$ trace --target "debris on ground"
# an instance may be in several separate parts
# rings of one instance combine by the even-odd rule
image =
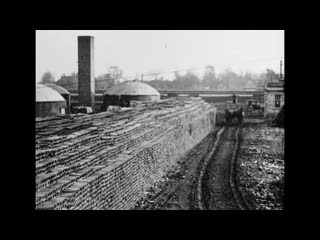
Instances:
[[[240,190],[247,201],[248,205],[253,209],[264,210],[279,210],[283,209],[284,170],[284,129],[268,127],[265,124],[252,127],[246,127],[242,129],[240,148],[239,148],[237,164],[237,178]]]

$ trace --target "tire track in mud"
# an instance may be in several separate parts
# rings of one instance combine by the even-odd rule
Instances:
[[[239,127],[231,126],[227,126],[219,139],[219,140],[213,154],[208,161],[208,165],[205,167],[205,171],[199,180],[199,185],[201,186],[200,195],[198,199],[199,209],[212,210],[243,210],[248,208],[237,187],[235,167],[239,141]]]

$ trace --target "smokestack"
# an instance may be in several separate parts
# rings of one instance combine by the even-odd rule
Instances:
[[[80,106],[91,107],[93,112],[94,110],[95,83],[94,78],[94,36],[78,36],[78,82],[79,104]]]

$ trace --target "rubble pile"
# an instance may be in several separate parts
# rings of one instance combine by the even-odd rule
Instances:
[[[215,123],[214,119],[215,109],[199,98],[190,99],[170,99],[161,101],[157,103],[148,103],[140,104],[133,108],[129,108],[89,115],[80,114],[63,116],[40,120],[36,120],[36,209],[130,209],[149,187],[164,176],[166,172],[176,165],[179,158],[208,134],[213,128]]]
[[[262,125],[252,127],[247,127],[242,130],[242,139],[238,155],[237,177],[240,189],[249,206],[253,209],[264,210],[279,210],[283,209],[283,198],[284,176],[284,129],[280,128],[273,128]]]

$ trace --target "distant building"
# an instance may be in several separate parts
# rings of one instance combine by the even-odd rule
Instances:
[[[64,88],[71,93],[72,92],[78,92],[78,80],[76,76],[75,75],[71,76],[69,76],[63,75],[55,84],[60,86]]]
[[[112,89],[107,90],[103,97],[103,101],[104,109],[105,109],[110,105],[119,105],[119,102],[124,101],[132,101],[130,100],[139,101],[159,101],[160,99],[160,93],[148,84],[137,81],[127,81],[118,84],[111,88]]]
[[[281,79],[276,82],[270,82],[266,83],[264,90],[264,106],[265,104],[264,111],[264,115],[267,116],[273,116],[277,114],[285,104],[284,83],[284,79]]]
[[[217,87],[217,90],[226,90],[226,88],[224,84],[223,83],[219,83]]]
[[[257,91],[257,88],[255,84],[250,80],[250,82],[249,80],[244,88],[244,91]]]
[[[36,84],[36,117],[44,117],[55,116],[61,114],[65,114],[66,112],[66,101],[58,92],[47,86],[42,84]]]
[[[66,101],[66,113],[68,113],[69,115],[71,108],[71,99],[70,94],[67,90],[62,87],[55,84],[45,84],[45,85],[58,92]]]

